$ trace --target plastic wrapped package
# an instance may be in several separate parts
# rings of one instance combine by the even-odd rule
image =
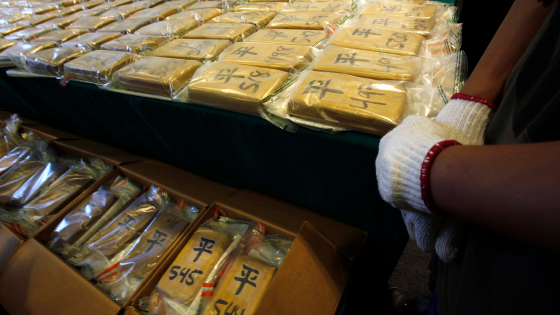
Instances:
[[[142,5],[132,4],[128,5],[126,5],[119,7],[114,8],[105,12],[100,15],[102,17],[112,17],[121,20],[125,19],[129,17],[133,14],[137,12],[145,9]]]
[[[25,14],[18,13],[10,15],[0,18],[0,24],[10,24],[15,23],[28,18],[32,17],[32,15],[30,14]]]
[[[288,73],[277,70],[220,62],[216,62],[211,64],[207,64],[198,69],[188,86],[188,96],[190,100],[197,103],[245,113],[256,114],[263,99],[279,88],[288,78]]]
[[[18,31],[22,30],[26,28],[26,26],[17,24],[2,24],[4,25],[0,25],[0,35],[5,36]]]
[[[56,18],[56,16],[51,14],[43,14],[41,15],[35,15],[29,18],[22,20],[16,23],[30,27],[43,23],[52,19]]]
[[[317,49],[307,46],[260,43],[235,43],[220,54],[219,61],[237,64],[267,68],[275,69],[291,73],[296,73],[311,63],[318,53]]]
[[[88,239],[83,245],[82,250],[68,260],[70,263],[77,266],[82,266],[81,270],[83,275],[88,279],[92,279],[101,280],[110,275],[111,269],[107,269],[114,266],[120,262],[124,256],[142,234],[146,228],[157,214],[165,205],[169,198],[167,193],[158,187],[152,186],[123,211],[119,214],[109,223]]]
[[[133,2],[133,0],[116,0],[108,3],[113,7],[117,7],[125,5],[132,4]]]
[[[432,35],[432,31],[437,23],[431,20],[407,17],[376,15],[364,15],[354,19],[352,23],[358,25],[370,26],[378,28],[393,30],[410,33],[420,36],[424,36],[426,37]]]
[[[70,16],[73,17],[83,17],[98,16],[106,12],[111,8],[107,7],[103,7],[99,6],[99,7],[86,10],[80,11]]]
[[[98,84],[104,84],[109,82],[116,71],[138,60],[140,56],[128,52],[108,51],[100,50],[98,51],[94,51],[73,60],[65,64],[64,69],[64,76],[67,78],[80,80]]]
[[[222,14],[222,9],[200,9],[198,10],[190,10],[178,13],[170,16],[166,18],[166,20],[185,19],[192,19],[203,22],[207,22],[213,18]]]
[[[139,35],[129,34],[108,42],[102,45],[102,48],[106,50],[126,51],[138,54],[147,52],[151,53],[153,49],[159,47],[169,41],[167,38],[163,37],[155,36]]]
[[[13,166],[28,156],[31,151],[36,148],[35,142],[31,141],[29,142],[24,142],[19,145],[11,150],[6,154],[0,158],[0,174],[4,173]]]
[[[181,313],[195,302],[200,294],[204,283],[216,277],[225,262],[237,248],[249,228],[250,224],[241,221],[229,220],[223,217],[218,220],[211,220],[201,224],[191,237],[185,246],[167,270],[156,286],[164,301],[166,310]]]
[[[192,60],[196,60],[202,62],[206,60],[211,60],[218,56],[226,48],[232,44],[227,40],[216,40],[194,39],[177,39],[160,47],[154,51],[154,56],[172,58]]]
[[[11,47],[17,43],[16,41],[3,38],[0,38],[0,52],[10,47]]]
[[[428,84],[432,86],[441,86],[446,91],[447,97],[459,92],[462,88],[467,79],[468,67],[467,57],[463,51],[462,51],[437,59],[427,58],[423,58],[422,73],[420,83],[423,84]]]
[[[341,2],[333,1],[331,2],[298,2],[290,4],[283,9],[280,13],[310,13],[314,12],[325,13],[336,13],[349,14],[353,11],[350,2]]]
[[[59,1],[61,7],[67,7],[79,4],[85,2],[84,0],[65,0],[60,2]]]
[[[209,9],[218,9],[223,10],[227,9],[227,8],[226,4],[221,1],[201,1],[203,2],[198,2],[187,8],[186,10],[190,10]]]
[[[197,28],[199,24],[196,20],[190,20],[183,19],[179,20],[173,20],[157,22],[141,28],[134,33],[138,35],[161,36],[171,38],[178,38]]]
[[[58,47],[56,48],[47,49],[36,53],[23,56],[26,67],[25,67],[29,72],[44,75],[51,75],[59,77],[63,75],[64,71],[64,64],[69,61],[81,56],[88,52],[78,48]]]
[[[117,32],[124,35],[128,34],[132,34],[139,29],[143,27],[152,23],[152,19],[148,18],[142,18],[144,19],[138,18],[140,19],[128,19],[111,24],[103,28],[98,30],[97,32]]]
[[[284,29],[301,29],[320,30],[324,30],[327,25],[331,24],[340,24],[346,16],[346,14],[326,13],[288,13],[284,14],[280,14],[271,21],[267,28]]]
[[[262,11],[273,12],[278,13],[288,5],[288,2],[261,2],[259,3],[250,3],[240,4],[232,8],[232,12],[243,12]]]
[[[100,33],[87,33],[79,36],[71,40],[67,41],[62,44],[63,47],[75,47],[83,49],[90,50],[100,49],[102,44],[115,39],[121,37],[121,33],[111,33],[104,32]]]
[[[85,243],[107,223],[123,210],[125,206],[131,202],[142,190],[141,186],[135,182],[125,177],[119,176],[114,180],[106,183],[101,186],[66,215],[51,234],[51,241],[48,246],[54,251],[59,253],[67,259],[71,257],[82,249],[82,245]]]
[[[42,50],[53,48],[57,46],[55,42],[47,42],[21,43],[21,42],[7,49],[0,54],[0,60],[4,60],[3,56],[4,54],[9,58],[11,62],[19,68],[24,69],[25,67],[23,61],[22,56],[35,53]]]
[[[66,27],[79,19],[79,17],[77,16],[67,16],[69,17],[64,17],[52,19],[48,21],[37,25],[36,27],[40,28],[44,28],[57,27],[62,29]]]
[[[196,3],[198,1],[192,0],[175,0],[164,3],[158,6],[158,8],[175,8],[181,11],[185,10],[189,7]]]
[[[129,19],[149,18],[153,21],[161,21],[165,19],[166,17],[170,16],[179,12],[179,10],[175,8],[163,8],[161,9],[157,7],[154,7],[154,8],[142,10],[142,11],[137,12],[128,18]]]
[[[105,1],[101,0],[90,0],[92,1],[87,1],[80,4],[84,7],[85,10],[90,9],[91,9],[98,6],[106,3]]]
[[[161,211],[157,215],[120,262],[117,269],[102,280],[99,284],[100,287],[111,295],[116,302],[122,305],[129,299],[140,284],[149,274],[169,249],[183,230],[192,222],[200,210],[191,206],[184,210],[179,209],[175,203],[169,200]]]
[[[312,30],[299,30],[277,29],[263,29],[248,37],[244,42],[253,42],[270,43],[292,45],[314,46],[313,47],[323,44],[328,37],[326,31]]]
[[[38,42],[53,41],[57,43],[57,45],[62,45],[62,43],[88,32],[87,30],[56,30],[41,36],[40,38],[33,40],[33,42]]]
[[[364,4],[360,11],[360,15],[378,15],[399,16],[412,17],[420,19],[431,19],[438,10],[438,6],[434,4],[429,4],[421,5],[423,4],[406,3],[390,1],[376,1],[376,2]]]
[[[253,33],[257,31],[257,27],[253,25],[249,24],[221,23],[213,23],[209,24],[205,24],[190,32],[183,36],[183,38],[188,39],[217,39],[230,40],[231,42],[235,42],[242,41],[246,38]]]
[[[83,17],[66,27],[67,30],[72,29],[86,29],[92,32],[94,32],[99,29],[112,23],[117,22],[117,19],[113,17],[94,16],[92,17]]]
[[[15,40],[19,40],[27,42],[38,38],[53,31],[58,30],[60,29],[56,28],[28,28],[23,30],[13,33],[9,35],[5,36],[5,38]]]
[[[21,13],[26,14],[44,15],[46,13],[54,11],[58,9],[58,6],[53,3],[44,3],[46,4],[36,5],[32,6],[34,7],[25,8],[20,11]]]
[[[133,3],[136,5],[140,5],[147,9],[147,8],[151,8],[161,4],[165,2],[165,0],[142,0],[144,1],[138,1]]]
[[[209,21],[209,23],[246,23],[253,24],[261,28],[265,26],[277,15],[273,12],[261,11],[250,11],[248,12],[230,12],[216,17]]]
[[[40,193],[44,188],[48,186],[61,176],[65,172],[69,169],[66,166],[55,162],[48,162],[32,176],[16,191],[13,194],[10,198],[9,203],[20,207],[25,205]]]
[[[68,7],[67,7],[61,10],[51,12],[53,14],[59,18],[66,17],[71,15],[77,12],[82,11],[85,9],[80,5],[76,5]]]

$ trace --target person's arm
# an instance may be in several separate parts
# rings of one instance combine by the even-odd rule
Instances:
[[[436,157],[431,170],[431,183],[433,199],[439,207],[450,214],[460,217],[512,238],[554,248],[560,249],[560,141],[543,143],[483,146],[456,146],[445,149]]]

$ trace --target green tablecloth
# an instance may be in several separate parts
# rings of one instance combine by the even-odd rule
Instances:
[[[359,273],[368,273],[358,276],[360,284],[369,283],[372,287],[371,291],[349,294],[348,307],[362,303],[370,303],[372,292],[381,292],[408,239],[400,213],[381,200],[376,184],[375,163],[380,138],[352,132],[334,135],[299,128],[295,134],[280,129],[260,118],[197,105],[169,102],[109,92],[85,83],[71,82],[65,87],[60,86],[57,80],[51,79],[7,77],[3,70],[0,79],[1,107],[54,127],[97,141],[106,143],[131,152],[168,163],[221,183],[238,188],[249,188],[303,207],[369,232],[369,239],[355,270]]]

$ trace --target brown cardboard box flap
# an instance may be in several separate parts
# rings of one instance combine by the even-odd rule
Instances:
[[[62,150],[67,154],[75,157],[96,156],[101,158],[106,163],[112,165],[120,165],[124,163],[131,163],[146,160],[141,156],[132,154],[105,144],[89,140],[59,140],[55,141],[57,149]]]
[[[24,130],[31,130],[41,138],[50,142],[50,141],[66,139],[69,140],[81,139],[81,137],[75,135],[64,131],[60,130],[44,125],[28,126],[25,125],[21,128]]]
[[[130,306],[125,309],[124,315],[142,315],[137,309],[131,306]]]
[[[146,161],[120,166],[120,168],[124,174],[131,173],[138,177],[143,178],[157,186],[164,187],[169,193],[177,195],[188,195],[190,199],[186,202],[202,209],[219,200],[234,193],[237,189],[211,181],[202,177],[172,166],[159,163],[153,163]]]
[[[278,229],[280,234],[289,235],[295,235],[301,226],[302,222],[308,221],[330,240],[343,253],[352,259],[358,255],[362,248],[367,237],[367,233],[353,227],[310,211],[267,196],[247,189],[243,189],[237,193],[230,196],[216,203],[218,208],[233,209],[243,212],[250,219],[262,222],[266,226],[274,226]]]
[[[20,249],[0,276],[0,303],[11,315],[73,315],[77,314],[84,315],[100,315],[107,314],[114,315],[119,312],[120,307],[87,281],[73,268],[34,239],[29,239]]]
[[[349,276],[352,264],[348,258],[337,250],[336,246],[318,231],[313,225],[306,221],[302,226],[282,266],[277,273],[254,315],[262,315],[280,314],[291,315],[296,314],[317,315],[326,315],[335,313]]]
[[[25,240],[25,238],[16,233],[6,226],[0,223],[0,271],[5,267],[16,252],[18,248],[22,245]]]

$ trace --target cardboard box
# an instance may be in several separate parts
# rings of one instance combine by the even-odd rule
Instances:
[[[0,272],[8,264],[9,260],[13,257],[17,250],[23,243],[26,239],[2,224],[0,224]]]
[[[36,134],[41,138],[50,142],[57,140],[62,140],[83,139],[78,136],[49,126],[43,125],[25,125],[20,128],[23,131],[28,131],[28,130],[32,131]]]
[[[4,290],[0,295],[0,302],[10,314],[15,315],[23,314],[44,315],[61,315],[90,314],[89,310],[94,309],[97,315],[115,315],[122,309],[119,305],[110,299],[107,295],[81,276],[77,268],[69,264],[56,254],[47,249],[45,245],[50,241],[51,233],[62,219],[73,208],[70,204],[32,239],[26,243],[33,242],[33,246],[21,247],[21,255],[16,255],[0,278],[0,287],[5,288],[12,286],[12,290]],[[149,187],[153,184],[160,187],[168,192],[174,201],[181,199],[204,210],[199,217],[203,215],[208,207],[214,202],[238,191],[233,188],[212,182],[194,174],[167,165],[145,162],[140,162],[121,166],[103,179],[109,181],[120,175],[128,177],[145,187]],[[41,280],[32,280],[39,268],[35,265],[44,262],[57,266],[50,272],[42,271]],[[193,226],[198,225],[198,217],[177,239],[160,261],[161,264]],[[58,305],[80,305],[81,309],[78,313],[75,308],[61,309]],[[26,309],[20,306],[30,303],[41,303],[41,307]],[[88,190],[89,194],[103,183],[98,181]],[[73,203],[75,205],[89,195],[86,193]],[[67,295],[67,287],[80,294]],[[122,307],[124,310],[136,295],[133,295],[129,302]],[[150,277],[149,274],[145,282],[140,284],[139,290]],[[159,263],[151,272],[158,270]],[[21,283],[15,287],[12,283]],[[105,305],[103,310],[98,305]],[[66,279],[62,283],[59,279]],[[49,298],[43,299],[46,294]]]
[[[262,315],[278,314],[287,315],[301,314],[310,315],[328,315],[336,312],[352,267],[352,261],[359,253],[367,237],[367,233],[320,215],[249,190],[243,190],[231,196],[215,203],[198,222],[202,223],[213,217],[216,210],[224,210],[229,216],[255,220],[265,224],[268,233],[276,233],[295,240],[288,255],[272,281],[255,314]],[[150,279],[133,300],[132,306],[138,307],[138,300],[150,295],[159,281],[195,231],[194,227],[159,267]]]

